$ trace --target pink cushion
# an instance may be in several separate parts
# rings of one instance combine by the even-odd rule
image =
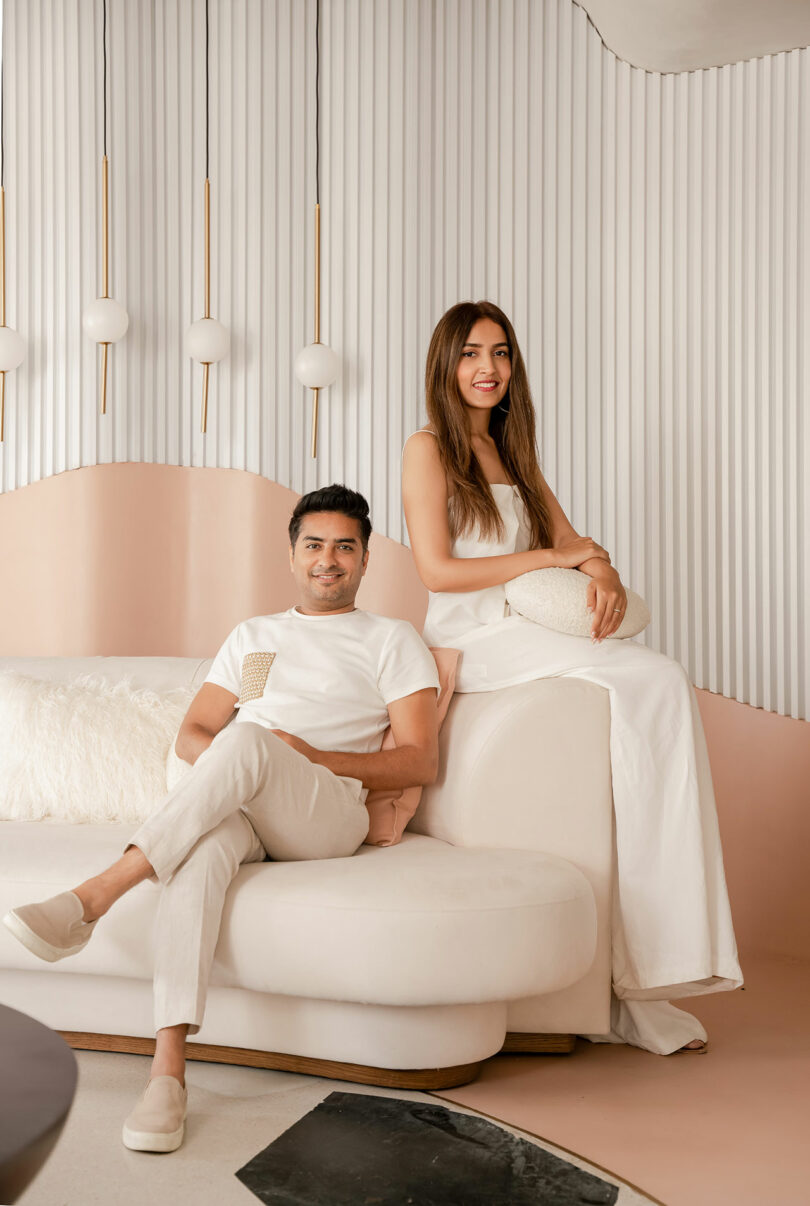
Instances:
[[[377,789],[369,792],[366,801],[370,823],[365,845],[391,846],[399,843],[408,823],[415,813],[421,797],[422,786],[414,786],[400,789]],[[437,701],[438,724],[440,728],[446,715],[454,689],[457,666],[460,656],[459,650],[440,648],[431,648],[437,667],[440,685]],[[396,746],[390,726],[384,734],[381,749],[389,749]]]

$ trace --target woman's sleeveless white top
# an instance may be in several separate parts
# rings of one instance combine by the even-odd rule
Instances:
[[[431,592],[423,635],[427,643],[434,646],[457,646],[460,638],[469,636],[482,627],[492,625],[510,614],[506,598],[504,584],[476,591],[466,592]],[[517,486],[495,482],[490,487],[503,522],[504,533],[501,538],[484,540],[477,531],[455,539],[450,554],[457,558],[488,557],[524,551],[530,547],[530,531],[526,522],[525,511]]]

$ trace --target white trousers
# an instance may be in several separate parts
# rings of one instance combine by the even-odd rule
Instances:
[[[669,1004],[669,1000],[736,988],[742,982],[726,886],[709,759],[695,693],[681,664],[632,640],[608,640],[595,647],[588,639],[554,632],[515,614],[474,632],[462,641],[445,638],[443,643],[462,646],[464,655],[455,690],[482,691],[539,678],[577,677],[604,687],[610,695],[610,749],[616,840],[616,870],[613,893],[612,948],[614,998],[610,1032],[601,1041],[626,1041],[663,1055],[706,1033],[697,1019]]]
[[[146,855],[163,887],[158,911],[154,976],[155,1029],[186,1023],[191,1035],[200,1030],[208,984],[227,889],[242,863],[265,860],[284,861],[346,857],[355,853],[367,835],[368,821],[360,780],[340,777],[307,759],[261,725],[241,721],[225,728],[166,798],[162,806],[130,839]]]

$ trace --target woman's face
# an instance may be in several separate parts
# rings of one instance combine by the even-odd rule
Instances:
[[[505,398],[511,377],[510,353],[506,335],[502,327],[489,318],[481,318],[472,327],[462,351],[457,370],[457,379],[462,399],[466,405],[477,410],[491,410]]]

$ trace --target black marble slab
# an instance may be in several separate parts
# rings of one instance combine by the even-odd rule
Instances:
[[[612,1206],[619,1194],[618,1188],[486,1120],[452,1111],[444,1106],[374,1095],[334,1092],[235,1174],[261,1202],[279,1206],[604,1206]]]

